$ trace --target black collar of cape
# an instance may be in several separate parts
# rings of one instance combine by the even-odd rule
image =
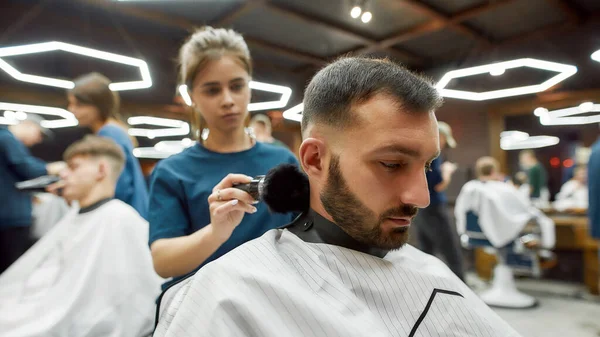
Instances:
[[[112,200],[114,198],[104,198],[106,199],[102,199],[91,205],[86,207],[81,208],[78,213],[81,214],[88,213],[97,209],[108,202]]]
[[[325,218],[310,208],[308,211],[301,214],[291,223],[280,228],[288,230],[306,242],[315,243],[324,243],[342,247],[382,258],[388,253],[388,250],[372,247],[357,241],[340,228],[339,226]]]

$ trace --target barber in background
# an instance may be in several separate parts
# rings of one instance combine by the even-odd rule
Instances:
[[[120,145],[126,156],[126,163],[117,183],[115,197],[133,207],[142,217],[146,218],[148,214],[148,189],[138,161],[133,154],[134,143],[127,132],[126,125],[117,119],[120,103],[120,99],[117,93],[110,90],[110,80],[99,73],[90,73],[74,80],[75,87],[67,92],[68,103],[68,109],[78,120],[80,126],[90,128],[94,134],[111,139]]]
[[[281,146],[287,149],[288,148],[286,144],[276,139],[272,135],[272,125],[269,117],[263,114],[257,114],[253,116],[250,122],[250,127],[252,128],[257,141],[274,145]]]
[[[40,125],[43,119],[36,115],[29,114],[27,118],[18,124],[7,127],[0,127],[0,254],[0,274],[4,271],[30,247],[30,230],[32,223],[32,202],[31,195],[17,190],[14,185],[19,182],[36,178],[49,174],[56,175],[66,166],[61,162],[47,164],[41,160],[32,156],[28,148],[42,142],[44,135],[51,136],[51,132]]]
[[[589,207],[588,205],[589,223],[592,237],[600,241],[600,175],[597,173],[600,172],[600,138],[591,146],[591,154],[588,163],[588,185]],[[600,286],[600,279],[599,281],[599,288]]]
[[[444,192],[450,184],[452,176],[456,170],[456,165],[449,162],[444,162],[442,154],[432,162],[431,167],[426,174],[430,196],[430,203],[428,207],[420,210],[414,221],[416,232],[417,241],[422,251],[431,255],[440,254],[446,262],[451,270],[462,280],[464,280],[462,255],[460,249],[456,228],[448,213],[447,206],[447,198]],[[451,127],[446,122],[438,122],[439,133],[440,149],[444,149],[448,147],[455,148],[457,144],[452,135]]]
[[[548,176],[546,170],[539,162],[533,150],[524,150],[519,153],[519,161],[522,168],[527,171],[528,179],[530,187],[530,198],[533,200],[549,201],[549,194],[547,184]]]

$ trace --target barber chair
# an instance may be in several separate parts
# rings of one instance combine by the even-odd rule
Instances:
[[[514,279],[515,274],[531,276],[537,278],[541,275],[541,271],[539,259],[536,251],[526,248],[527,243],[533,240],[540,240],[536,234],[527,234],[517,237],[514,241],[503,247],[498,248],[493,246],[487,239],[479,224],[479,218],[474,212],[470,211],[466,215],[466,232],[461,235],[461,243],[463,247],[468,249],[479,248],[484,248],[485,251],[495,255],[497,260],[497,264],[494,269],[491,288],[481,293],[480,296],[484,302],[490,306],[496,307],[521,309],[535,307],[538,303],[536,299],[519,291],[516,287]]]

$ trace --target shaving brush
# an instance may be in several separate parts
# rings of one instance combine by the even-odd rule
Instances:
[[[272,213],[304,212],[308,210],[310,201],[310,190],[308,178],[299,168],[296,164],[282,164],[273,168],[264,176],[258,176],[249,183],[233,185],[233,187],[243,190],[252,195],[254,199],[263,201],[269,208]]]

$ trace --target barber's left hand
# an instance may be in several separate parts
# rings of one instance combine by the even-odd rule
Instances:
[[[66,183],[62,180],[61,180],[57,182],[49,185],[46,187],[46,191],[49,193],[59,196],[62,196],[62,189],[65,187]]]

